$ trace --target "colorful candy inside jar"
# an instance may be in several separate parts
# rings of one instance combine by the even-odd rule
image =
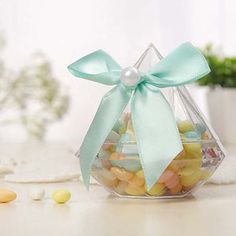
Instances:
[[[178,120],[177,125],[184,149],[173,159],[152,188],[148,190],[145,181],[144,173],[142,167],[139,157],[134,130],[132,126],[132,122],[129,113],[124,113],[120,120],[116,124],[108,136],[97,157],[94,162],[92,169],[92,176],[109,191],[117,195],[127,197],[159,198],[178,197],[183,197],[191,193],[206,181],[212,174],[221,162],[221,153],[216,144],[214,139],[211,138],[210,133],[206,128],[204,124],[194,123],[189,120]]]

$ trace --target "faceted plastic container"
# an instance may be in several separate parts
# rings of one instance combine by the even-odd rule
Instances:
[[[151,190],[147,190],[137,147],[135,135],[130,117],[130,109],[128,105],[125,111],[107,138],[96,158],[92,167],[92,176],[111,193],[120,197],[141,198],[181,198],[193,193],[197,189],[206,182],[215,171],[225,157],[225,152],[217,136],[205,119],[199,109],[194,102],[185,86],[161,89],[170,105],[175,116],[180,135],[183,145],[183,151],[174,157],[172,161],[152,188]],[[150,45],[135,65],[141,72],[145,72],[162,58],[160,54],[154,46]]]

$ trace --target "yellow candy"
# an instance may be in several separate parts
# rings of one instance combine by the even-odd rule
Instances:
[[[129,182],[130,185],[139,187],[140,186],[144,185],[145,181],[144,177],[141,177],[137,175],[135,175]]]
[[[164,194],[165,192],[165,185],[160,183],[158,183],[154,185],[149,191],[147,190],[146,190],[149,195],[156,196],[160,196]]]
[[[117,167],[112,167],[110,170],[112,174],[114,174],[119,180],[128,182],[128,181],[134,177],[134,174],[130,172],[125,170],[126,169],[122,169]]]
[[[5,203],[15,200],[17,196],[16,193],[8,189],[0,189],[0,203]]]
[[[61,204],[67,202],[71,197],[71,195],[69,191],[64,189],[60,189],[55,191],[54,191],[52,195],[53,200],[57,203]]]
[[[202,164],[202,160],[200,159],[188,159],[184,160],[185,162],[185,166],[191,168],[195,168],[199,169],[200,168]]]
[[[186,187],[195,185],[201,178],[202,174],[200,169],[190,168],[186,168],[188,167],[184,168],[179,172],[178,173],[180,176],[180,178],[182,185]]]
[[[186,156],[191,156],[193,158],[201,158],[201,144],[199,143],[184,143],[183,146],[186,153]]]
[[[130,195],[137,196],[143,195],[145,194],[145,190],[144,186],[139,187],[135,187],[129,184],[125,189],[125,192]]]
[[[184,133],[189,131],[193,131],[194,130],[193,126],[191,122],[187,120],[183,121],[181,121],[177,123],[178,128],[180,133]]]
[[[174,160],[169,164],[168,169],[169,170],[171,170],[175,172],[179,172],[177,171],[184,167],[186,166],[186,161],[184,160]]]

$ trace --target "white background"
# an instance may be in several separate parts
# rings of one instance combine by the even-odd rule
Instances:
[[[38,51],[46,53],[53,63],[53,68],[56,75],[62,82],[67,91],[71,96],[71,107],[64,120],[51,126],[46,139],[51,140],[80,143],[95,113],[99,102],[102,96],[109,88],[89,81],[76,79],[67,72],[66,66],[80,57],[94,50],[101,48],[110,53],[121,65],[126,66],[132,65],[149,43],[153,42],[164,55],[173,49],[179,44],[186,41],[190,41],[200,48],[210,41],[221,48],[226,54],[236,54],[236,1],[232,0],[164,0],[122,0],[116,1],[108,0],[7,0],[0,0],[0,26],[7,40],[7,48],[4,53],[10,67],[17,69],[29,60],[31,53]],[[15,129],[8,132],[0,132],[1,140],[11,140],[15,141],[23,139],[23,134]],[[205,91],[194,89],[195,98],[202,109],[206,112],[206,107],[203,95]]]

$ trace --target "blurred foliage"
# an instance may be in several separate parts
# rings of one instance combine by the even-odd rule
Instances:
[[[48,125],[62,118],[68,108],[68,97],[61,90],[59,82],[54,77],[50,63],[43,55],[38,54],[34,56],[30,64],[23,67],[17,72],[13,72],[6,68],[3,60],[0,59],[0,120],[1,125],[16,123],[21,123],[26,130],[29,136],[41,139],[44,137]],[[4,45],[4,41],[0,38],[0,49],[3,49]]]
[[[209,43],[202,51],[208,62],[211,69],[211,73],[199,80],[198,79],[198,84],[207,86],[214,87],[218,86],[228,88],[236,88],[236,57],[223,57],[213,50],[213,46]]]

